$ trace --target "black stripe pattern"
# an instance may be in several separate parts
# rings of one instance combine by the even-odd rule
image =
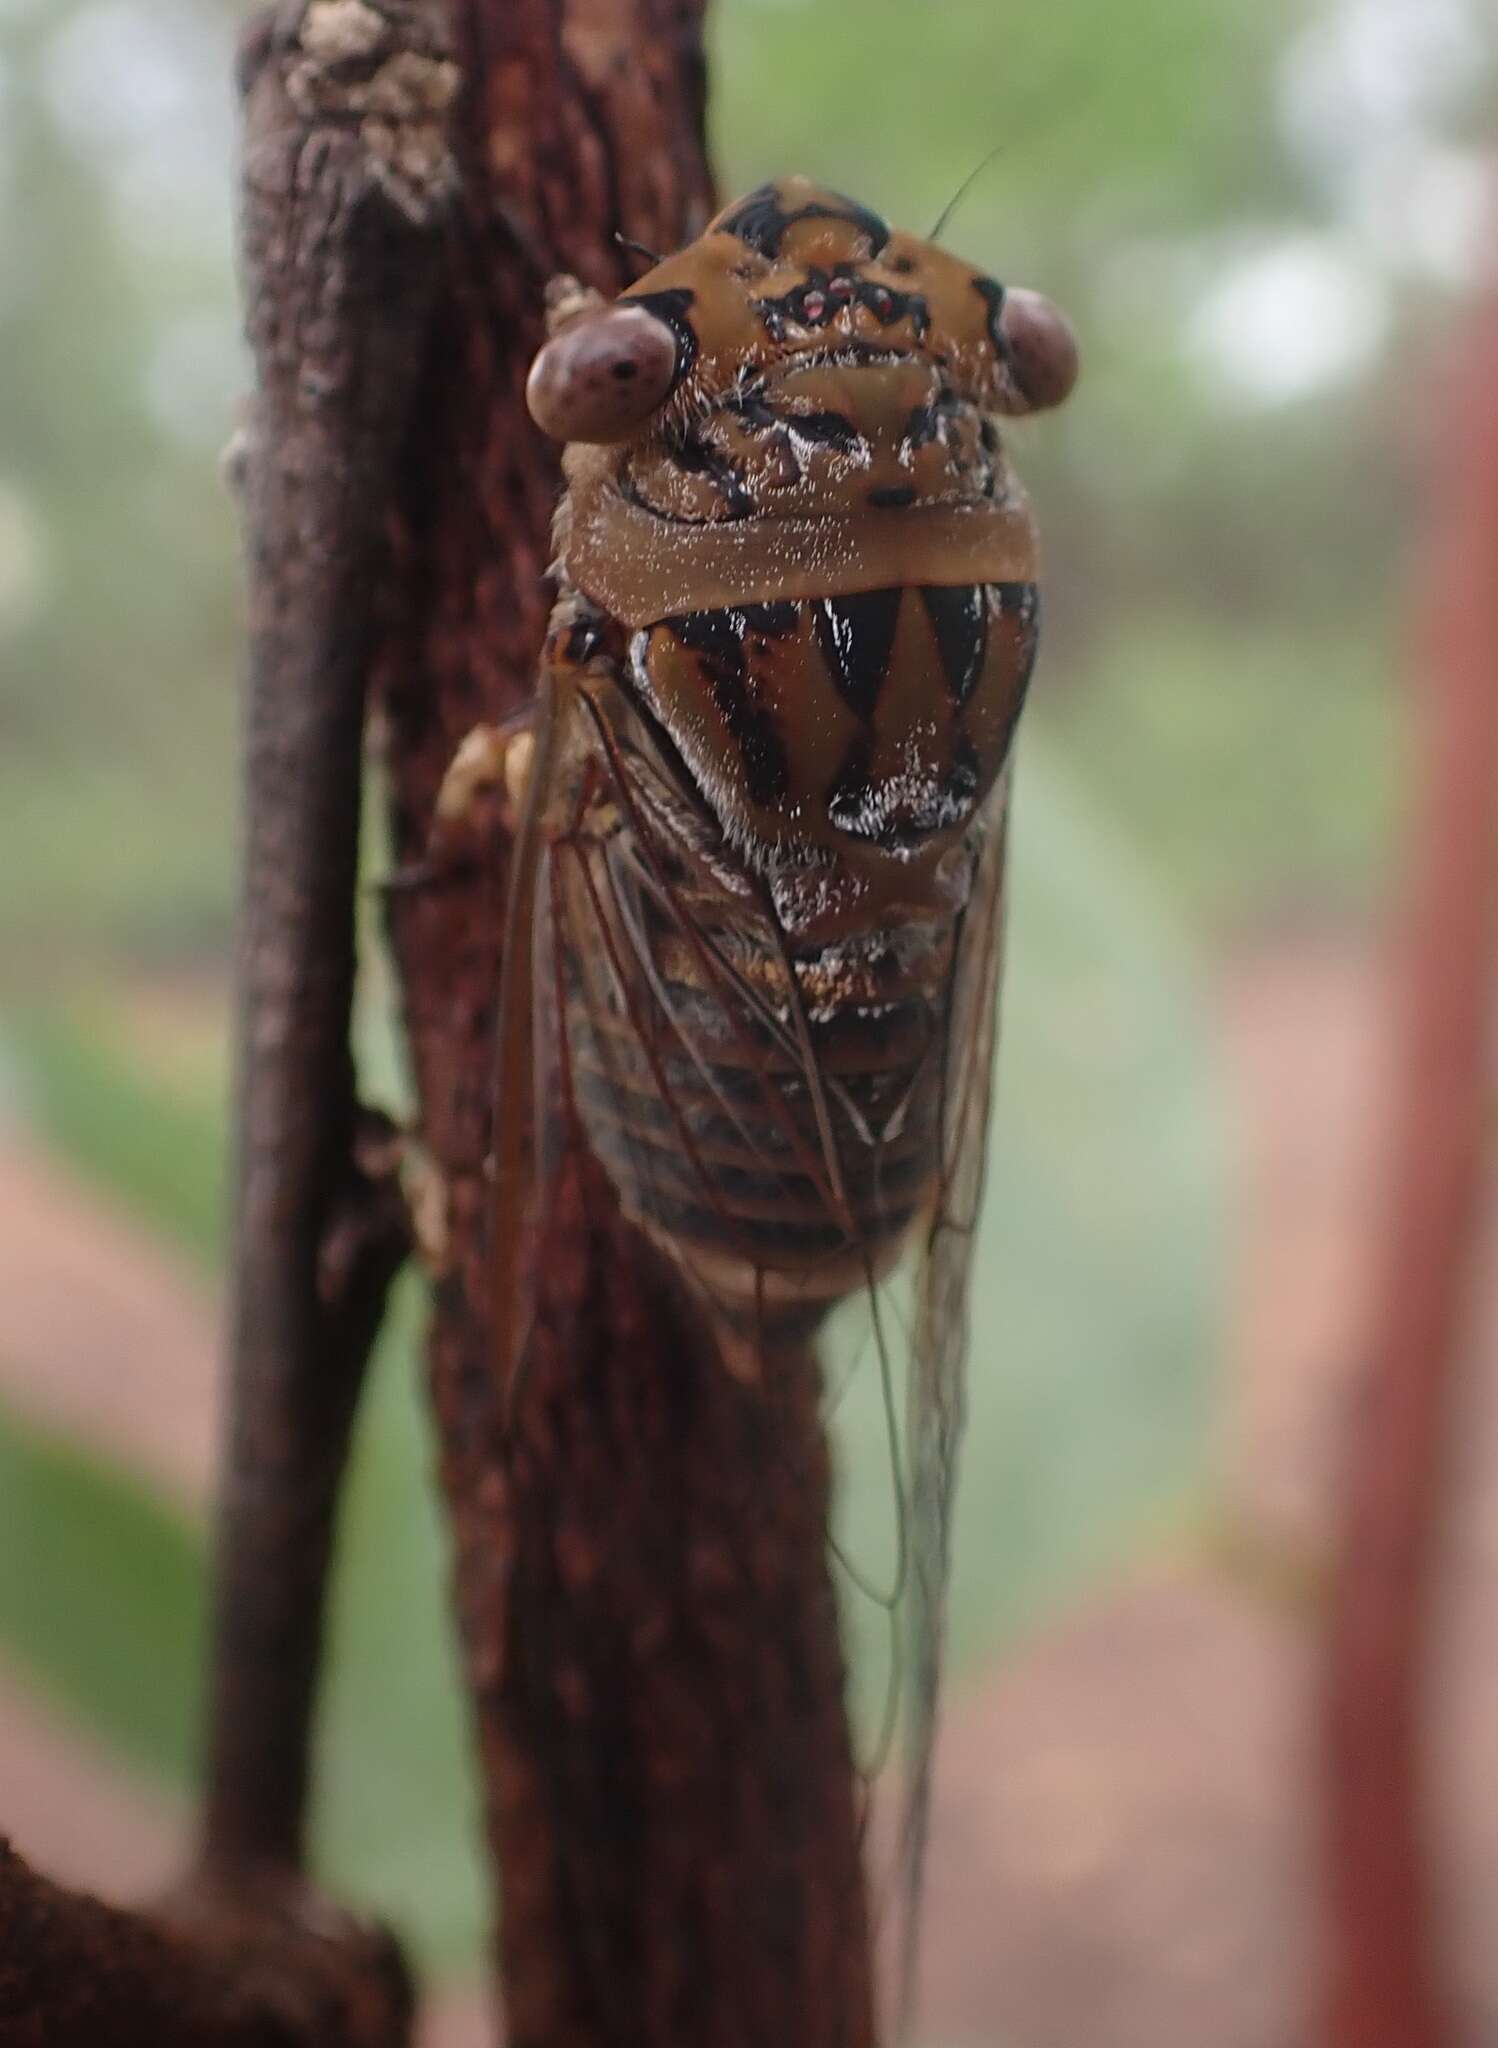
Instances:
[[[677,615],[658,627],[695,659],[742,763],[745,794],[754,805],[771,810],[788,798],[796,781],[787,741],[772,703],[760,696],[754,664],[766,641],[794,638],[808,613],[827,678],[860,724],[822,795],[828,818],[840,833],[893,853],[908,853],[966,820],[982,793],[983,764],[962,720],[995,655],[994,632],[1012,623],[1018,644],[1003,652],[1011,734],[1028,685],[1037,641],[1038,603],[1034,584],[1020,581],[984,585],[892,587],[816,600],[754,603]],[[947,767],[913,768],[892,781],[875,775],[879,706],[891,673],[902,604],[919,601],[929,625],[936,669],[953,709]]]
[[[947,684],[958,706],[965,705],[980,680],[987,657],[989,596],[986,585],[967,586],[922,586],[920,594],[932,627]]]
[[[749,689],[745,636],[750,630],[778,636],[795,627],[794,606],[768,604],[736,609],[713,609],[681,615],[664,622],[678,643],[697,657],[742,759],[748,792],[753,802],[770,808],[784,798],[790,786],[790,766],[785,744],[772,714],[754,701]]]
[[[873,211],[840,194],[828,194],[831,204],[812,202],[792,211],[785,210],[777,187],[769,183],[748,196],[720,225],[721,230],[737,237],[758,254],[772,260],[779,255],[786,235],[795,223],[809,219],[844,220],[857,228],[869,240],[868,256],[877,258],[891,239],[890,225]]]
[[[845,701],[862,720],[872,719],[888,670],[904,591],[898,587],[816,601],[816,630],[826,666]]]

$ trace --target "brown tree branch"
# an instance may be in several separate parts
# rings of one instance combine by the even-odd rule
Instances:
[[[501,1963],[511,2037],[529,2048],[865,2048],[873,2036],[868,1942],[837,1624],[826,1553],[827,1467],[814,1360],[787,1354],[755,1387],[736,1380],[587,1157],[573,1158],[547,1236],[538,1347],[512,1427],[503,1412],[489,1319],[493,1029],[504,899],[503,858],[476,861],[390,898],[426,1147],[445,1199],[430,1355],[465,1659],[474,1704],[488,1824],[503,1895]],[[464,198],[455,295],[440,324],[397,497],[399,565],[382,657],[381,726],[401,863],[426,868],[436,797],[449,762],[476,721],[504,719],[530,701],[551,596],[545,578],[558,485],[556,457],[528,421],[522,395],[551,273],[569,272],[612,295],[636,272],[615,234],[661,250],[679,246],[707,217],[700,0],[454,0],[457,46],[467,85],[459,146]]]
[[[1416,815],[1400,954],[1396,1110],[1372,1343],[1348,1479],[1327,1682],[1329,1980],[1327,2038],[1334,2048],[1438,2048],[1449,2036],[1435,1957],[1423,1742],[1429,1595],[1446,1470],[1446,1424],[1460,1353],[1482,1196],[1491,1105],[1487,1054],[1498,916],[1498,288],[1477,315],[1451,402],[1418,676]]]

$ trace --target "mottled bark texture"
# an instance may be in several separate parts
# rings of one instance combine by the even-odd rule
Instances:
[[[1408,891],[1400,940],[1393,1132],[1367,1368],[1348,1474],[1341,1563],[1329,1639],[1326,1724],[1328,1966],[1325,2037],[1330,2048],[1437,2048],[1455,2038],[1439,1962],[1438,1890],[1430,1852],[1427,1772],[1429,1639],[1434,1572],[1447,1474],[1447,1424],[1463,1346],[1470,1281],[1485,1196],[1492,1124],[1491,1042],[1498,893],[1498,281],[1475,318],[1450,398],[1448,441],[1438,478],[1414,703],[1416,789]]]
[[[395,503],[396,546],[379,667],[382,742],[401,868],[416,879],[389,899],[425,1143],[444,1201],[430,1251],[437,1287],[430,1362],[490,1840],[502,1881],[501,1965],[510,2036],[517,2048],[861,2048],[872,2039],[868,1949],[838,1640],[824,1539],[828,1476],[812,1358],[787,1354],[757,1386],[736,1381],[584,1156],[570,1160],[546,1252],[539,1349],[508,1432],[497,1381],[487,1295],[493,1036],[505,878],[494,845],[421,881],[438,784],[474,722],[504,718],[530,700],[551,594],[545,578],[559,467],[522,405],[549,277],[565,270],[611,294],[638,269],[614,236],[669,249],[700,227],[711,203],[704,150],[701,0],[454,0],[457,55],[466,81],[458,143],[464,197],[452,281],[424,374]]]

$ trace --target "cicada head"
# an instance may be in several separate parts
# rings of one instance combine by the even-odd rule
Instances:
[[[571,581],[631,625],[708,605],[838,593],[887,582],[969,585],[1029,575],[1034,547],[1024,497],[1006,462],[999,419],[1060,403],[1076,380],[1077,349],[1064,315],[1038,293],[1014,290],[919,237],[895,231],[870,210],[801,178],[769,185],[720,213],[698,241],[651,270],[610,306],[583,314],[538,355],[529,388],[532,412],[545,430],[568,443],[569,500],[561,547]]]

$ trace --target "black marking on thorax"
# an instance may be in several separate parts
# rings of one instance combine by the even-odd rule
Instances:
[[[826,666],[841,695],[860,719],[871,722],[887,675],[904,591],[899,586],[816,601],[815,626]]]
[[[794,436],[846,454],[856,454],[867,445],[854,420],[831,409],[809,414],[785,412],[778,416],[779,424]]]
[[[1033,635],[1038,623],[1040,600],[1039,587],[1035,582],[1027,581],[1008,581],[989,586],[997,593],[1001,612],[1018,620],[1023,631]]]
[[[875,709],[888,666],[903,590],[876,591],[863,598],[822,601],[817,608],[818,637],[832,678],[867,728],[854,736],[824,797],[829,819],[839,831],[894,854],[912,853],[933,836],[961,825],[971,814],[980,790],[981,764],[973,742],[959,720],[982,679],[989,655],[991,609],[1018,620],[1025,643],[1005,751],[1028,686],[1034,651],[1037,593],[1031,582],[919,588],[942,672],[958,713],[946,772],[924,790],[916,785],[895,802],[883,801],[873,774]]]
[[[828,677],[861,723],[824,797],[829,819],[841,832],[892,853],[906,853],[969,817],[979,792],[980,762],[971,738],[958,723],[951,738],[950,766],[927,794],[892,805],[881,802],[873,774],[875,715],[890,667],[905,588],[898,586],[826,599],[754,603],[678,615],[661,625],[699,664],[742,762],[747,795],[759,807],[774,808],[790,794],[792,764],[774,713],[755,699],[751,671],[753,641],[793,637],[808,605]],[[1017,620],[1026,642],[1010,731],[1023,701],[1033,658],[1038,596],[1033,583],[1016,581],[991,585],[918,587],[942,671],[959,719],[985,673],[992,611]]]
[[[859,733],[851,744],[825,797],[829,819],[839,831],[893,854],[916,851],[933,836],[961,824],[971,815],[979,790],[979,758],[968,734],[958,731],[952,742],[952,764],[941,781],[917,798],[909,798],[898,806],[881,803],[872,770],[873,743],[869,733]]]
[[[856,227],[870,242],[870,255],[877,257],[890,241],[892,229],[878,214],[839,194],[829,194],[836,204],[813,202],[788,213],[783,206],[776,186],[767,184],[748,196],[721,225],[721,231],[733,234],[762,256],[772,259],[779,255],[787,232],[797,222],[809,219],[843,220]]]
[[[942,404],[938,398],[933,397],[911,411],[906,424],[904,439],[912,451],[939,441],[942,433]]]
[[[792,637],[798,629],[801,605],[794,601],[763,601],[747,603],[738,608],[748,633],[775,639]]]
[[[684,473],[703,475],[722,492],[730,517],[750,518],[756,509],[754,499],[734,465],[724,452],[714,447],[695,428],[686,427],[668,431],[664,438],[667,454]]]
[[[946,681],[957,705],[965,705],[981,678],[988,653],[988,591],[985,585],[966,586],[922,586],[920,594],[932,628]]]
[[[749,689],[745,634],[751,632],[779,638],[796,629],[796,606],[770,603],[731,609],[712,609],[680,615],[663,621],[665,629],[698,660],[743,763],[746,787],[752,802],[769,809],[784,799],[790,788],[790,764],[784,741],[772,714],[754,701]]]

